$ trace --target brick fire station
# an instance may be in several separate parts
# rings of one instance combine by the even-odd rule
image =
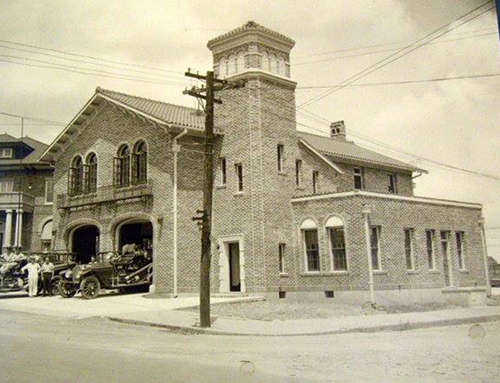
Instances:
[[[387,299],[439,299],[443,291],[485,287],[485,267],[480,224],[482,209],[480,204],[414,196],[414,178],[427,171],[359,146],[348,139],[348,128],[343,121],[332,122],[329,137],[297,131],[295,111],[295,83],[290,74],[290,54],[294,40],[253,22],[244,25],[209,41],[216,76],[230,80],[244,80],[245,87],[217,92],[222,104],[216,106],[216,159],[212,237],[213,251],[211,275],[213,292],[266,293],[275,294],[280,291],[332,296],[366,301],[371,285],[377,296]],[[154,262],[153,291],[176,294],[197,292],[199,281],[200,231],[192,218],[202,203],[204,114],[194,109],[98,88],[69,124],[45,151],[41,160],[55,163],[53,225],[54,249],[74,251],[83,263],[99,251],[118,250],[126,243],[134,242],[152,250]]]

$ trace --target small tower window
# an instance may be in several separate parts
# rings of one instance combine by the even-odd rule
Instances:
[[[313,193],[317,193],[319,188],[319,171],[314,170],[312,174],[312,181]]]
[[[237,177],[237,192],[243,192],[243,168],[241,163],[237,163],[239,164],[235,164],[235,170]]]
[[[278,172],[280,172],[280,173],[284,171],[284,145],[280,144],[278,144],[277,147],[277,164]]]

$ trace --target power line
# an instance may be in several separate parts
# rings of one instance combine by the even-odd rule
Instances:
[[[93,56],[72,52],[63,51],[63,50],[42,47],[40,46],[23,43],[5,40],[0,40],[0,42],[5,43],[37,49],[46,51],[55,52],[66,55],[78,57],[115,64],[138,67],[158,71],[179,74],[183,72],[153,67],[140,64],[126,62],[122,61],[110,60]]]
[[[358,87],[377,86],[388,85],[411,84],[418,83],[437,82],[453,80],[467,79],[480,78],[484,78],[500,76],[500,73],[491,73],[487,74],[478,74],[457,76],[432,78],[428,79],[399,81],[385,82],[368,83],[350,84],[349,87]],[[296,87],[297,90],[310,89],[314,89],[331,88],[339,85],[338,83],[333,85],[311,86]]]
[[[300,62],[290,65],[293,67],[309,64],[332,61],[347,58],[357,57],[375,54],[394,51],[398,50],[400,48],[387,48],[389,49],[384,49],[366,52],[348,55],[338,56],[322,59],[310,61]],[[437,41],[431,42],[426,45],[432,45],[451,42],[458,41],[466,39],[496,35],[499,33],[497,32],[489,32],[491,33],[486,33],[453,39]]]
[[[48,123],[50,124],[63,125],[65,126],[66,124],[62,122],[55,121],[44,119],[33,117],[26,116],[9,113],[0,111],[0,115],[4,115],[10,117],[18,118],[22,118],[26,120],[38,121]]]
[[[468,12],[454,21],[440,27],[418,40],[400,49],[396,52],[392,54],[359,72],[349,77],[341,83],[342,85],[336,87],[328,90],[317,96],[313,97],[297,107],[301,108],[314,102],[318,101],[327,96],[342,89],[352,83],[380,69],[405,56],[419,48],[440,37],[454,29],[471,21],[492,9],[496,6],[494,5],[484,10],[480,9],[483,8],[493,1],[489,0],[488,1]],[[482,11],[474,16],[474,13],[480,10]]]

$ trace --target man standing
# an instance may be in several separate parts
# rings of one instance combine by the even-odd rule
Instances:
[[[52,294],[51,287],[51,281],[53,277],[54,267],[53,263],[51,263],[47,257],[46,257],[41,267],[42,284],[43,292],[43,296],[50,295]]]
[[[35,262],[33,258],[30,258],[29,263],[24,266],[21,270],[23,272],[28,271],[28,284],[29,290],[28,290],[30,298],[31,297],[36,297],[38,290],[38,274],[40,270],[40,266],[39,264]]]

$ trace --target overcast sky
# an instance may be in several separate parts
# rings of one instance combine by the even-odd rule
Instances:
[[[252,20],[292,38],[297,42],[291,57],[292,78],[298,82],[297,105],[322,92],[326,89],[299,89],[303,87],[334,85],[392,53],[389,49],[401,47],[456,19],[481,4],[485,0],[320,0],[316,1],[158,0],[127,1],[123,0],[87,1],[5,0],[0,2],[0,111],[68,123],[92,95],[97,86],[164,101],[193,106],[193,99],[182,94],[185,85],[191,83],[181,75],[189,67],[201,72],[211,68],[211,57],[206,45],[209,39]],[[483,203],[488,228],[487,235],[490,253],[500,261],[500,181],[448,170],[361,139],[357,135],[384,142],[400,150],[452,165],[500,177],[500,76],[422,83],[347,87],[310,105],[306,109],[330,121],[345,120],[348,134],[357,143],[430,170],[428,174],[417,179],[416,195]],[[500,46],[495,12],[491,11],[359,81],[364,84],[500,73]],[[25,131],[29,135],[50,144],[63,126],[37,124],[29,120]],[[327,123],[298,114],[298,120],[312,128],[298,127],[302,130],[327,131]],[[20,135],[18,120],[0,116],[0,131]],[[102,61],[47,51],[15,45],[10,42],[15,42],[108,60]],[[101,75],[86,75],[67,71],[99,70]],[[41,66],[65,65],[66,71]],[[110,61],[137,64],[142,66],[115,64]],[[135,78],[131,80],[113,78],[108,76]]]

